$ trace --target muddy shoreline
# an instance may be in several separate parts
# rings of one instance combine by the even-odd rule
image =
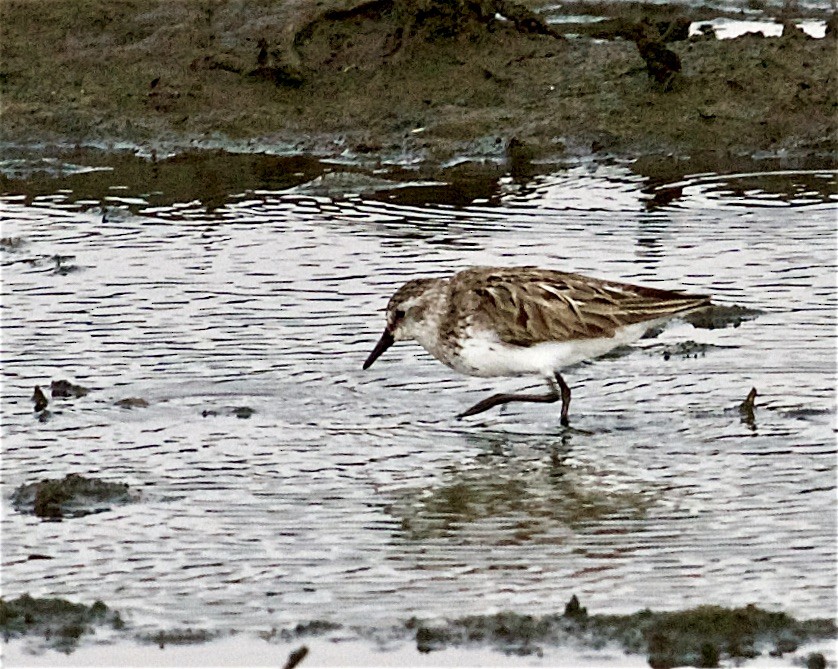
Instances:
[[[300,0],[277,8],[254,0],[230,8],[199,0],[165,3],[155,0],[74,3],[61,0],[33,13],[33,0],[9,0],[1,8],[4,31],[0,56],[0,82],[4,108],[0,141],[4,146],[125,148],[154,156],[198,148],[319,156],[380,163],[446,163],[458,158],[522,161],[596,155],[631,157],[646,155],[712,156],[716,162],[738,156],[818,156],[832,162],[836,152],[834,38],[810,38],[791,24],[782,37],[745,36],[723,40],[697,35],[665,43],[682,67],[665,89],[650,76],[638,49],[623,26],[646,21],[702,21],[710,10],[664,5],[576,3],[567,11],[590,13],[618,25],[613,35],[584,36],[572,25],[557,24],[555,35],[520,32],[508,20],[464,28],[457,34],[420,32],[408,40],[396,15],[381,3],[329,2],[324,7]],[[827,10],[799,13],[830,21]]]
[[[300,645],[330,636],[333,643],[355,639],[374,645],[385,639],[413,645],[422,656],[455,648],[487,647],[501,656],[539,657],[558,648],[597,650],[607,646],[627,657],[644,655],[650,667],[665,669],[677,666],[718,667],[720,661],[741,663],[763,656],[790,660],[794,664],[809,667],[826,667],[827,660],[822,652],[810,652],[808,648],[824,644],[837,636],[834,621],[823,619],[797,620],[785,614],[766,611],[754,606],[735,608],[708,606],[662,613],[646,610],[628,615],[591,615],[573,595],[562,614],[535,616],[507,612],[491,615],[475,615],[460,619],[426,621],[413,618],[382,629],[315,620],[289,629],[274,629],[257,635],[267,642]],[[110,645],[131,642],[164,647],[201,644],[246,633],[234,630],[214,631],[197,628],[148,631],[134,628],[123,620],[121,613],[98,601],[89,606],[56,598],[34,598],[24,594],[16,599],[0,600],[0,630],[4,641],[30,639],[29,652],[36,654],[52,649],[71,655],[87,636],[104,635]],[[294,652],[304,658],[307,652],[305,644]]]

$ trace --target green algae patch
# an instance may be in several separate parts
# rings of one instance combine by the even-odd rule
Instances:
[[[43,637],[47,646],[67,652],[73,651],[83,635],[93,633],[96,627],[109,627],[115,630],[124,629],[124,624],[118,612],[113,611],[99,600],[89,606],[59,598],[34,598],[26,593],[18,598],[9,600],[0,598],[0,628],[4,641],[23,636],[32,636]]]
[[[45,479],[38,482],[21,485],[15,490],[11,498],[12,506],[21,513],[30,513],[46,519],[57,520],[67,517],[77,517],[109,510],[112,506],[133,501],[138,497],[125,483],[108,482],[75,474],[69,474],[62,479]]]
[[[678,666],[714,667],[727,658],[736,661],[754,658],[765,653],[776,657],[794,651],[803,643],[836,638],[836,624],[830,619],[798,620],[784,613],[770,612],[755,606],[732,608],[708,605],[682,611],[658,613],[646,610],[629,615],[589,615],[574,596],[563,615],[532,616],[506,612],[488,616],[466,616],[441,625],[428,625],[414,618],[405,626],[414,633],[419,652],[429,652],[450,646],[478,643],[488,644],[508,653],[521,654],[540,653],[543,646],[580,645],[598,648],[609,646],[621,648],[625,653],[646,655],[651,668],[662,669]]]

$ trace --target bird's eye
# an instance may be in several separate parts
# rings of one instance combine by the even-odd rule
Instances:
[[[394,316],[396,321],[400,321],[404,318],[406,314],[404,310],[399,310],[394,311]]]

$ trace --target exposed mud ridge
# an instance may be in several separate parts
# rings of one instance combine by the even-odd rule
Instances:
[[[564,38],[537,14],[510,0],[371,0],[343,10],[328,10],[305,26],[295,35],[294,44],[304,63],[314,67],[324,66],[341,69],[355,67],[370,70],[378,67],[400,54],[403,48],[412,41],[432,42],[453,38],[479,39],[483,33],[507,30],[528,34],[546,35],[559,39]]]
[[[339,644],[342,638],[359,638],[371,641],[413,639],[422,654],[453,647],[484,646],[506,654],[535,655],[557,648],[618,648],[630,655],[645,655],[651,668],[662,669],[678,666],[716,667],[721,662],[739,663],[765,655],[790,658],[792,664],[813,667],[826,666],[826,658],[811,644],[829,643],[837,637],[835,621],[827,619],[797,620],[787,614],[766,611],[755,606],[732,608],[706,605],[687,610],[668,612],[641,611],[630,615],[590,615],[574,595],[561,614],[535,616],[506,612],[493,615],[475,615],[448,621],[430,623],[414,618],[391,628],[372,628],[317,620],[288,629],[259,634],[263,640],[289,643],[336,633],[330,640]],[[83,635],[105,627],[115,631],[108,641],[132,640],[164,647],[170,645],[199,644],[241,632],[230,629],[222,631],[193,628],[159,630],[155,632],[139,631],[126,626],[119,614],[98,601],[89,607],[57,598],[36,599],[25,595],[13,600],[0,600],[0,630],[5,640],[21,637],[44,637],[47,646],[71,653]]]
[[[479,642],[488,644],[510,653],[539,653],[540,646],[579,643],[594,647],[615,644],[629,654],[646,654],[650,666],[656,669],[666,669],[677,666],[716,667],[721,660],[751,659],[765,653],[777,656],[794,652],[803,642],[836,638],[835,621],[824,619],[798,621],[785,614],[766,611],[755,606],[731,609],[718,606],[703,606],[683,611],[658,613],[646,610],[630,615],[589,615],[574,596],[568,604],[563,615],[532,616],[509,613],[461,618],[442,625],[429,625],[417,620],[409,621],[408,627],[415,630],[417,647],[426,652],[453,646]]]
[[[829,152],[836,150],[834,38],[810,39],[792,26],[781,37],[717,40],[708,35],[683,40],[685,26],[708,13],[683,7],[598,3],[590,9],[613,20],[607,39],[561,38],[570,28],[547,23],[533,1],[481,0],[442,3],[438,0],[295,0],[279,3],[256,0],[221,4],[200,0],[172,3],[161,0],[75,1],[8,0],[1,5],[4,34],[0,49],[0,91],[5,105],[0,140],[8,143],[119,144],[148,147],[257,147],[308,153],[375,156],[389,161],[442,160],[458,155],[515,153],[530,158],[571,156],[599,152],[619,155],[774,154]]]
[[[62,479],[45,479],[38,482],[21,485],[14,492],[11,499],[13,507],[21,513],[30,513],[46,519],[57,520],[67,517],[77,517],[109,510],[112,506],[136,500],[137,494],[131,492],[128,484],[108,482],[75,474],[69,474]]]

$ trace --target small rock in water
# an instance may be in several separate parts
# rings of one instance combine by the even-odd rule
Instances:
[[[148,407],[149,403],[145,399],[136,397],[131,397],[127,398],[124,398],[115,402],[115,405],[125,409],[142,408]]]
[[[816,652],[808,655],[806,659],[806,669],[826,669],[827,665],[824,655],[818,652]]]
[[[739,405],[738,409],[743,421],[753,429],[756,427],[755,422],[754,404],[757,393],[756,388],[752,388],[743,402]]]
[[[574,594],[566,605],[564,613],[564,617],[582,618],[587,616],[587,608],[582,607],[576,595]]]
[[[758,394],[756,387],[752,387],[748,394],[746,398],[739,406],[740,412],[753,414],[754,406],[755,399]]]
[[[20,237],[2,237],[0,240],[0,249],[9,250],[13,250],[21,246],[22,241]]]
[[[773,650],[769,651],[769,655],[773,657],[782,657],[784,654],[796,651],[798,647],[798,643],[792,639],[780,639]]]
[[[34,411],[39,412],[43,411],[48,405],[48,401],[45,395],[39,386],[35,386],[32,398],[31,398],[34,403]]]
[[[50,385],[51,395],[54,398],[58,397],[63,398],[78,398],[83,397],[89,393],[90,390],[80,385],[74,384],[67,380],[53,380]]]
[[[246,407],[239,407],[233,410],[234,415],[239,418],[244,419],[250,418],[255,412],[252,408],[244,406]]]
[[[754,319],[763,313],[756,309],[734,305],[720,305],[714,304],[706,308],[686,314],[681,318],[685,321],[700,329],[716,329],[728,327],[738,327],[744,322]]]

